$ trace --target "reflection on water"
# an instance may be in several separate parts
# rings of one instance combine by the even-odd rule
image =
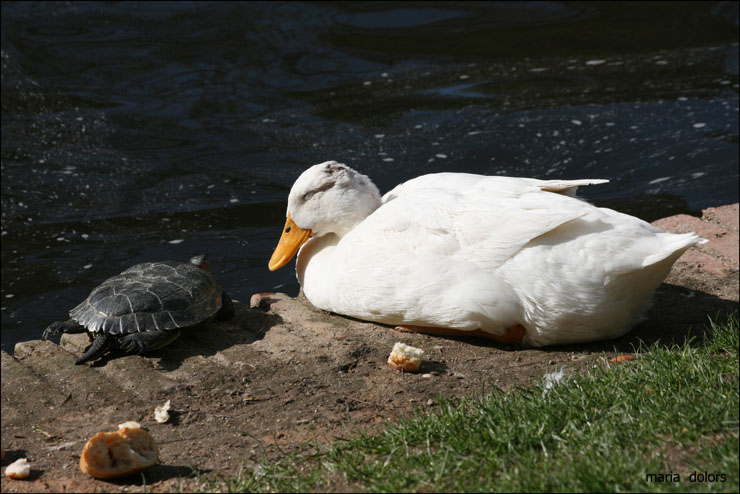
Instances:
[[[451,9],[417,8],[401,8],[375,11],[372,10],[340,14],[333,17],[338,23],[357,28],[378,29],[392,29],[417,27],[458,18],[469,18],[473,16],[472,12],[460,11]],[[365,7],[373,8],[372,4]]]
[[[288,188],[306,166],[329,159],[343,161],[371,176],[383,191],[423,172],[451,171],[553,178],[609,178],[611,183],[583,191],[594,202],[648,219],[738,201],[738,3],[641,4],[558,2],[504,3],[457,2],[429,7],[407,2],[295,3],[86,3],[32,2],[2,4],[2,348],[10,351],[16,341],[39,337],[46,325],[61,318],[104,279],[139,261],[187,258],[208,252],[218,279],[235,298],[246,301],[253,292],[279,289],[296,294],[297,285],[290,269],[271,273],[265,267],[282,225]]]

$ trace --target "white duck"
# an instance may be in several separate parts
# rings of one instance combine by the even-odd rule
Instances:
[[[300,248],[296,267],[298,279],[308,300],[318,308],[353,317],[438,334],[478,333],[505,342],[518,341],[533,346],[611,339],[623,335],[645,316],[652,295],[682,253],[703,240],[693,233],[667,234],[639,219],[574,198],[577,186],[607,182],[603,180],[544,180],[455,173],[440,173],[421,176],[398,186],[382,197],[369,178],[342,164],[330,160],[307,169],[294,183],[288,198],[287,218],[281,239],[268,265],[271,271],[284,266]]]

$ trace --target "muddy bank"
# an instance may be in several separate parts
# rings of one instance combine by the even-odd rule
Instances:
[[[157,491],[196,489],[199,480],[191,478],[191,466],[208,478],[235,475],[241,466],[263,459],[265,451],[272,458],[309,439],[327,440],[347,434],[347,427],[372,428],[406,415],[415,408],[433,409],[440,397],[471,395],[496,386],[505,389],[527,384],[558,368],[571,373],[620,353],[629,353],[639,341],[682,342],[688,332],[697,334],[709,317],[738,310],[738,204],[705,210],[702,219],[681,215],[660,220],[654,223],[669,232],[696,231],[710,241],[684,254],[657,293],[650,319],[619,340],[595,344],[539,349],[519,349],[482,340],[436,337],[407,333],[322,312],[280,293],[258,294],[237,304],[237,317],[226,323],[214,323],[201,330],[188,332],[169,347],[142,357],[112,357],[93,366],[74,366],[73,362],[87,344],[86,335],[64,335],[60,345],[39,340],[16,344],[14,355],[2,353],[2,442],[7,454],[2,466],[26,456],[34,468],[28,481],[2,479],[2,492],[133,491],[145,489],[141,475],[109,483],[89,478],[78,469],[79,455],[86,440],[99,431],[115,429],[118,423],[134,419],[149,429],[160,444],[160,463],[145,473],[146,489]],[[425,350],[425,360],[418,374],[402,373],[389,368],[385,362],[394,343],[398,340]],[[170,422],[158,425],[153,416],[154,407],[170,400],[174,411]]]

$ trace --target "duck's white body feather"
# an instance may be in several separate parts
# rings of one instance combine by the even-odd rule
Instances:
[[[535,346],[609,339],[623,335],[642,319],[655,289],[667,275],[674,261],[688,248],[702,240],[694,234],[668,234],[635,217],[598,207],[572,197],[577,186],[605,182],[601,180],[556,181],[450,173],[420,176],[389,191],[371,213],[338,233],[323,232],[308,241],[300,250],[296,267],[298,278],[307,299],[321,309],[380,323],[439,327],[467,330],[481,329],[499,336],[518,323],[525,327],[523,343]],[[343,202],[324,192],[328,185],[314,184],[330,173],[325,170],[314,179],[295,184],[288,207],[299,227],[322,230],[298,211],[302,205],[294,196],[304,196],[308,201]],[[362,200],[354,196],[341,207],[346,210]],[[354,187],[338,180],[344,190]],[[313,186],[319,193],[303,194]],[[346,167],[355,176],[367,178]]]

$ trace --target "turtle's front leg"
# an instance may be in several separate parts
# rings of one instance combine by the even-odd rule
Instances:
[[[42,335],[42,339],[47,340],[61,333],[82,333],[87,331],[87,329],[72,319],[68,319],[70,320],[54,322],[46,328]]]
[[[75,363],[75,365],[79,365],[89,361],[98,359],[106,353],[110,347],[114,344],[116,337],[104,332],[99,332],[93,342],[79,359]]]
[[[176,339],[180,334],[180,329],[174,329],[165,331],[146,331],[138,333],[134,333],[128,334],[120,338],[119,343],[120,348],[129,353],[134,353],[138,354],[164,347]]]

